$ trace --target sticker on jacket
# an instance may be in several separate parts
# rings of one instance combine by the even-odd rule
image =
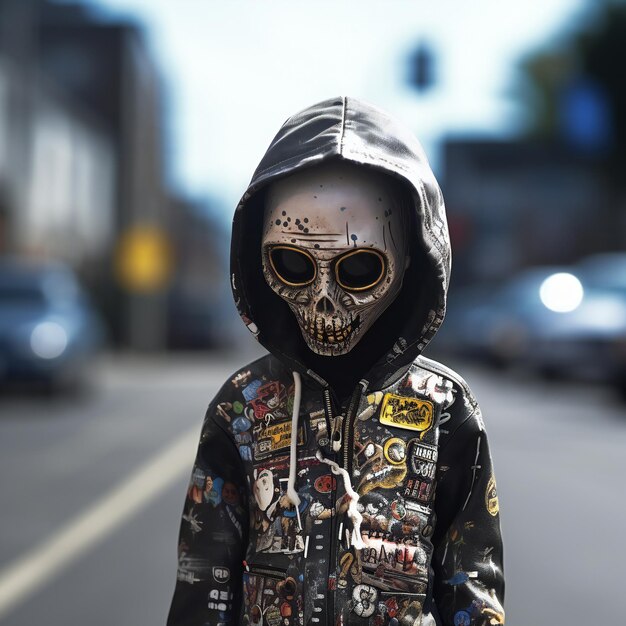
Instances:
[[[254,499],[252,511],[253,527],[257,533],[256,552],[283,553],[303,552],[304,548],[304,542],[303,537],[298,528],[298,516],[291,501],[287,495],[288,478],[280,478],[288,466],[288,456],[276,464],[271,464],[259,470],[255,470],[253,475],[254,481],[252,488]],[[298,510],[299,514],[303,516],[310,503],[310,498],[302,494]]]
[[[404,488],[404,497],[417,500],[425,504],[429,503],[432,499],[434,487],[436,467],[438,456],[438,451],[436,446],[420,442],[418,439],[411,439],[408,444],[407,456],[409,463],[408,479],[405,483]]]
[[[495,479],[494,475],[492,474],[489,480],[488,485],[486,491],[485,498],[486,508],[490,515],[495,516],[499,513],[499,504]]]
[[[383,424],[399,428],[421,432],[420,439],[430,429],[433,424],[434,412],[434,407],[433,403],[427,400],[402,396],[390,393],[386,393],[383,399],[379,420]]]
[[[292,427],[291,421],[286,421],[257,427],[256,441],[254,444],[254,457],[255,461],[264,459],[280,451],[290,447]],[[305,442],[305,431],[303,426],[298,427],[298,434],[297,445],[303,445]]]
[[[386,591],[394,590],[422,592],[426,592],[429,559],[426,551],[422,545],[418,544],[414,545],[399,543],[390,538],[386,539],[366,534],[361,537],[365,545],[360,554],[362,566],[362,582],[368,584],[373,584]]]

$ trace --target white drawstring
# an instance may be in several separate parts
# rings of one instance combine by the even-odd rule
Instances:
[[[294,387],[294,396],[291,429],[289,473],[287,491],[287,496],[289,500],[295,507],[299,530],[302,531],[302,527],[299,508],[301,500],[295,488],[297,461],[298,422],[301,399],[301,378],[299,372],[293,371]],[[352,487],[349,474],[335,462],[322,456],[321,451],[317,450],[316,456],[318,460],[329,465],[333,474],[342,476],[345,491],[350,500],[347,513],[353,525],[352,544],[357,550],[365,547],[361,537],[360,528],[363,518],[357,507],[359,497]],[[367,408],[359,418],[363,419],[363,414],[369,417]]]
[[[295,507],[299,530],[302,531],[302,527],[299,508],[300,502],[300,498],[295,488],[297,459],[298,422],[301,398],[301,380],[299,372],[293,371],[294,385],[294,397],[292,415],[290,450],[290,458],[287,496],[290,501]]]
[[[340,467],[337,463],[329,459],[324,458],[318,449],[315,457],[320,461],[329,465],[333,474],[342,476],[345,490],[350,500],[348,508],[348,515],[353,524],[352,545],[357,549],[363,549],[365,545],[361,538],[360,527],[363,519],[361,514],[357,508],[357,504],[359,497],[352,487],[349,474],[345,469]]]

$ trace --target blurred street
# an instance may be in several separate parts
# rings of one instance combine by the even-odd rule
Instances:
[[[453,258],[446,322],[430,347],[466,378],[481,404],[496,468],[504,540],[507,626],[600,626],[621,622],[626,508],[626,109],[626,0],[542,0],[505,5],[496,1],[420,3],[371,1],[333,3],[333,22],[348,25],[330,46],[320,44],[329,33],[328,15],[315,2],[168,2],[164,0],[0,0],[0,626],[164,626],[174,588],[179,524],[205,409],[229,374],[261,355],[234,309],[243,305],[237,272],[229,270],[232,215],[268,143],[287,116],[336,93],[372,103],[401,121],[421,141],[444,197]],[[271,244],[267,278],[306,290],[318,289],[325,274],[308,250]],[[383,224],[383,250],[352,235],[353,247],[374,246],[377,280],[361,287],[338,280],[346,255],[332,258],[338,290],[370,297],[390,265]],[[310,282],[284,281],[271,256],[280,247],[306,254]],[[246,237],[232,247],[242,272],[261,246]],[[279,335],[284,329],[272,306],[287,307],[278,289],[265,313]],[[420,306],[433,285],[421,276],[412,306]],[[245,313],[244,324],[268,343],[265,327]],[[419,213],[431,235],[445,228],[425,218],[423,201]],[[408,274],[418,276],[414,253],[406,254]],[[310,305],[329,311],[326,294]],[[251,233],[256,220],[246,220],[240,232]],[[402,220],[407,232],[417,234],[411,220]],[[439,249],[423,241],[416,252]],[[462,609],[454,621],[466,623]]]
[[[179,519],[203,413],[210,399],[231,372],[256,356],[251,347],[249,354],[236,353],[226,358],[198,355],[191,357],[109,357],[101,363],[97,390],[81,399],[5,397],[0,400],[0,603],[0,624],[14,626],[48,625],[149,626],[164,624],[176,576],[176,548]],[[621,533],[626,512],[622,479],[626,472],[626,411],[605,388],[522,379],[454,363],[470,384],[482,405],[496,466],[505,546],[507,582],[507,625],[562,626],[612,623],[621,610],[621,580],[626,551]]]

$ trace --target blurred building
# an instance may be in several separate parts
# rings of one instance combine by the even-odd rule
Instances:
[[[606,249],[610,230],[611,200],[602,168],[594,161],[553,142],[450,139],[444,143],[444,191],[454,249],[455,280],[462,282],[503,278],[526,266],[544,264],[568,264],[586,254]]]
[[[182,197],[172,197],[170,201],[170,232],[174,245],[173,251],[175,268],[172,278],[168,304],[168,348],[173,349],[193,350],[222,347],[229,341],[233,319],[237,317],[232,315],[232,297],[224,265],[229,249],[229,236],[222,221],[208,218],[207,207],[200,203],[191,201]]]
[[[69,261],[88,283],[108,321],[116,343],[140,349],[163,348],[166,339],[167,289],[168,272],[162,267],[158,277],[141,284],[124,280],[125,267],[160,247],[144,246],[119,262],[119,241],[129,241],[129,233],[149,229],[167,244],[167,196],[164,180],[161,91],[157,70],[138,27],[133,24],[102,22],[81,5],[57,4],[43,0],[0,0],[0,234],[4,251],[20,255],[35,255]],[[124,249],[142,246],[145,236]]]
[[[605,190],[601,197],[604,204],[597,216],[595,226],[604,225],[603,241],[606,250],[623,250],[626,246],[626,185],[623,173],[626,166],[626,66],[622,61],[626,54],[626,4],[621,0],[608,0],[601,2],[587,2],[577,18],[563,26],[561,33],[539,48],[531,51],[520,60],[518,92],[526,106],[526,137],[548,144],[565,145],[571,162],[575,155],[580,160],[594,161],[596,169],[600,171]]]
[[[23,67],[11,58],[0,58],[0,219],[2,223],[0,243],[3,253],[64,259],[75,265],[100,260],[110,247],[114,233],[114,206],[115,154],[110,136],[102,125],[84,109],[44,79],[29,81]]]

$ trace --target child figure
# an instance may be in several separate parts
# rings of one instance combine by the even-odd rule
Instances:
[[[167,626],[249,625],[460,626],[504,625],[502,555],[497,492],[485,430],[478,405],[464,380],[450,369],[420,355],[443,321],[450,268],[450,246],[441,192],[416,138],[381,110],[352,98],[335,98],[314,105],[288,119],[270,145],[236,211],[233,225],[231,275],[234,298],[246,326],[270,353],[233,374],[210,404],[205,418],[195,468],[231,489],[222,499],[229,516],[209,502],[188,496],[181,525],[179,575]]]

